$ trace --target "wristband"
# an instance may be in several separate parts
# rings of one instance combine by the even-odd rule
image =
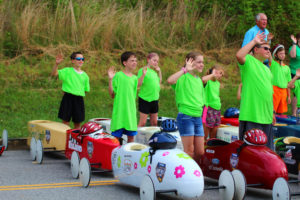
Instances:
[[[185,75],[187,72],[187,71],[185,67],[181,67],[183,68],[181,69],[184,73]]]

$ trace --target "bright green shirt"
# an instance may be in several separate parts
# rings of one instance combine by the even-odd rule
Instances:
[[[291,73],[290,68],[286,65],[281,66],[278,62],[274,61],[273,60],[270,66],[271,71],[273,76],[273,85],[283,89],[287,88],[287,83],[291,81]]]
[[[297,100],[297,107],[300,108],[300,80],[296,80],[295,83],[295,88],[294,88],[291,90],[295,93]]]
[[[158,75],[153,69],[149,68],[147,68],[147,71],[142,84],[140,87],[139,93],[138,96],[144,100],[149,102],[158,100],[159,99],[160,85],[160,80]],[[140,78],[142,76],[143,72],[143,68],[141,68],[138,72],[138,78]]]
[[[204,102],[204,93],[203,84],[201,78],[197,77],[195,77],[189,73],[185,73],[187,74],[182,75],[172,87],[175,89],[175,93],[176,103],[178,109],[181,113],[194,117],[201,117],[202,115],[203,108]]]
[[[291,72],[292,74],[296,74],[296,70],[300,68],[300,48],[297,44],[296,47],[296,58],[290,58],[290,66]],[[289,52],[290,54],[290,52],[292,48],[293,47],[290,47]]]
[[[220,82],[216,80],[217,81],[208,80],[204,89],[205,93],[205,105],[210,107],[216,110],[220,110],[221,108],[221,102],[219,94],[220,94]]]
[[[272,74],[269,68],[260,61],[251,55],[247,54],[246,59],[244,65],[238,64],[241,72],[242,88],[240,107],[240,111],[239,120],[244,121],[248,121],[261,124],[271,124],[273,120],[273,95],[272,78]]]
[[[62,90],[65,92],[70,93],[77,96],[85,96],[85,92],[89,92],[90,90],[89,79],[88,75],[84,72],[83,71],[79,73],[72,67],[68,67],[60,70],[58,70],[58,74],[59,80],[62,80]]]
[[[133,75],[130,77],[126,75],[121,71],[116,73],[112,81],[113,90],[115,94],[113,108],[111,124],[111,131],[115,131],[123,128],[129,131],[137,131],[136,103],[136,97],[138,80],[136,75]]]

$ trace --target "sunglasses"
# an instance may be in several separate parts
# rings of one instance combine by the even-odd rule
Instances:
[[[262,48],[267,51],[270,51],[270,48],[266,47],[260,47],[258,48]]]
[[[84,61],[84,58],[78,57],[76,57],[75,60],[80,61]]]

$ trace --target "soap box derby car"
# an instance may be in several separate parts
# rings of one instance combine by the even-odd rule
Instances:
[[[244,141],[238,140],[230,143],[217,139],[212,139],[208,140],[205,149],[205,154],[201,157],[200,166],[202,168],[204,175],[215,179],[218,178],[221,172],[226,169],[231,171],[234,169],[239,169],[244,174],[247,184],[255,184],[261,188],[272,189],[274,183],[277,178],[282,177],[288,181],[288,172],[285,164],[281,158],[274,152],[264,145],[268,142],[266,136],[260,129],[251,129],[245,133]]]
[[[37,162],[41,164],[43,160],[43,155],[44,151],[53,151],[51,152],[58,151],[64,151],[66,146],[66,131],[71,128],[63,123],[46,120],[33,120],[28,122],[28,128],[30,136],[27,141],[27,145],[31,146],[30,147],[30,152],[32,160],[36,160]]]
[[[71,129],[67,131],[67,138],[65,154],[66,157],[71,160],[71,170],[73,178],[78,178],[80,175],[80,181],[90,181],[90,177],[87,178],[87,180],[82,180],[80,168],[81,161],[84,157],[89,162],[82,162],[89,166],[103,170],[110,171],[112,170],[111,160],[111,156],[112,150],[120,145],[118,139],[103,131],[102,127],[98,124],[94,122],[87,122],[79,129]]]

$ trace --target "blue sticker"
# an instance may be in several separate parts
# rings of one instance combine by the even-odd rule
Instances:
[[[239,139],[238,138],[236,135],[232,135],[231,140],[231,142],[233,142]]]
[[[45,132],[46,138],[46,142],[49,143],[51,138],[51,135],[50,130],[46,130]]]
[[[215,158],[212,159],[212,164],[218,165],[220,163],[219,159]]]
[[[164,177],[164,175],[166,171],[166,164],[158,162],[157,166],[156,167],[156,175],[159,182],[162,182]]]
[[[238,155],[234,153],[232,153],[230,157],[230,163],[232,167],[232,168],[236,168],[237,164],[238,166],[239,159]]]
[[[89,141],[87,143],[87,150],[89,157],[92,157],[93,151],[93,143]]]

